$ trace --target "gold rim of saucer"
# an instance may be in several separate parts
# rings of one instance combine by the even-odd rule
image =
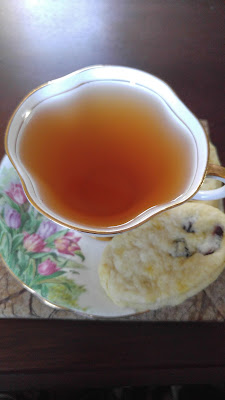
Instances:
[[[117,319],[137,316],[145,313],[151,311],[148,307],[145,311],[134,311],[128,314],[124,315],[115,316],[113,315],[105,316],[97,315],[79,310],[80,309],[75,309],[64,307],[46,299],[29,286],[22,281],[18,277],[11,269],[7,264],[1,254],[0,255],[0,259],[3,264],[11,276],[18,282],[32,295],[36,297],[44,304],[59,311],[72,312],[83,317],[99,320],[107,320],[111,319],[115,320]]]

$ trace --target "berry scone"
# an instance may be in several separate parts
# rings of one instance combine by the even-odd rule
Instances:
[[[124,307],[129,307],[139,311],[158,309],[164,306],[177,305],[205,288],[217,278],[225,266],[225,213],[212,206],[196,202],[190,202],[171,209],[152,218],[146,223],[137,228],[114,237],[104,250],[99,267],[99,276],[102,287],[115,304]]]

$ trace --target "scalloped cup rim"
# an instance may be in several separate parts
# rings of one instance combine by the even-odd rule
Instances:
[[[162,80],[146,72],[136,69],[128,67],[112,65],[95,65],[83,68],[39,86],[28,94],[20,103],[14,112],[7,126],[5,137],[5,149],[8,156],[15,168],[19,176],[27,197],[31,204],[40,212],[48,218],[65,227],[87,233],[96,236],[110,236],[127,231],[140,225],[145,222],[153,216],[163,211],[181,204],[192,198],[198,191],[205,177],[209,153],[209,145],[208,138],[203,128],[197,118],[184,104],[170,87],[169,85]],[[115,79],[138,85],[144,86],[158,94],[162,101],[166,103],[170,109],[188,129],[192,135],[196,143],[196,150],[198,153],[198,163],[193,181],[187,192],[170,202],[159,206],[152,207],[125,224],[117,226],[106,227],[89,227],[85,225],[72,223],[56,214],[44,204],[35,191],[34,185],[31,178],[23,166],[18,153],[18,148],[17,144],[21,128],[26,118],[39,103],[52,96],[60,95],[68,90],[73,90],[90,80],[107,80],[111,80]],[[199,149],[203,141],[205,145],[201,154],[199,153]]]

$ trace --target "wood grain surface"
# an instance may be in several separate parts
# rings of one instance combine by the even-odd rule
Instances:
[[[222,164],[225,165],[224,76],[224,57],[223,42],[225,30],[224,19],[224,2],[220,0],[86,0],[79,1],[32,0],[0,0],[0,159],[4,153],[4,132],[11,114],[17,105],[28,92],[43,83],[89,65],[98,64],[110,64],[125,65],[145,70],[166,81],[196,116],[208,120],[212,140],[217,147]],[[142,385],[153,383],[184,383],[223,382],[225,377],[224,362],[224,323],[160,323],[123,321],[117,322],[26,320],[13,318],[0,320],[0,390],[10,389],[71,386]]]
[[[23,390],[27,388],[59,388],[63,387],[124,386],[134,386],[155,384],[216,383],[222,383],[224,379],[224,328],[222,324],[210,323],[173,323],[167,324],[159,323],[131,322],[127,324],[119,322],[79,321],[52,321],[34,320],[31,325],[30,320],[0,320],[0,344],[1,348],[0,357],[0,386],[2,391],[10,387],[10,390]]]

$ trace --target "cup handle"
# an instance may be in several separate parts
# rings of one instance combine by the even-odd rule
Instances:
[[[220,180],[224,185],[221,187],[216,189],[210,190],[199,190],[192,199],[195,200],[217,200],[225,197],[225,168],[221,166],[213,164],[209,164],[207,168],[206,177],[209,178]]]

